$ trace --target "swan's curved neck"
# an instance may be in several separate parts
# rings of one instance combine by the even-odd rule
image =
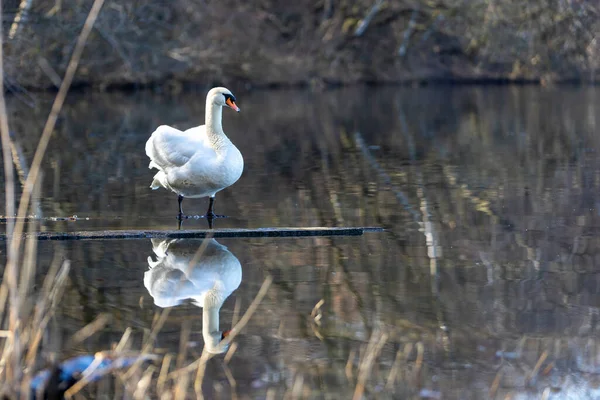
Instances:
[[[219,147],[228,141],[223,131],[222,124],[222,107],[214,104],[211,99],[207,99],[206,108],[206,120],[205,122],[207,135],[212,145],[216,147]]]
[[[210,306],[204,305],[202,312],[203,320],[202,329],[204,334],[211,334],[219,331],[219,317],[220,305],[216,306]]]

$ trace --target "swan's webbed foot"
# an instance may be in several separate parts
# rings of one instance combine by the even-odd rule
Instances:
[[[209,227],[209,229],[213,229],[213,220],[217,219],[218,218],[227,218],[227,216],[214,214],[214,212],[207,212],[207,214],[203,216],[202,217],[206,219],[208,223]]]
[[[219,218],[227,218],[227,216],[223,215],[218,215],[214,213],[214,197],[210,197],[209,202],[209,207],[204,217],[207,219],[209,225],[209,229],[213,229],[213,220]]]
[[[213,212],[209,213],[208,212],[205,216],[204,214],[204,218],[209,219],[226,218],[228,218],[228,216],[224,215],[220,215],[216,214]]]
[[[210,197],[209,203],[209,207],[204,217],[208,219],[225,218],[227,218],[227,216],[223,215],[218,215],[214,213],[214,197]]]

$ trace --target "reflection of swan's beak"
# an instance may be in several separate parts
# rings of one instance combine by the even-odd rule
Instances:
[[[238,112],[240,112],[240,109],[231,98],[227,98],[226,103],[229,107]]]
[[[222,336],[221,340],[225,339],[230,334],[231,330],[226,330],[222,332]]]

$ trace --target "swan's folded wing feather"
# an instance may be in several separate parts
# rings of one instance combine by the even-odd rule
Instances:
[[[202,145],[203,141],[201,135],[194,135],[187,132],[183,132],[170,126],[162,125],[155,130],[146,144],[146,154],[152,160],[150,166],[153,167],[152,163],[160,169],[180,167],[187,163]]]

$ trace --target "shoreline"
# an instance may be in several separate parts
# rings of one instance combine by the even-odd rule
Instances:
[[[215,81],[207,83],[196,81],[189,81],[177,79],[168,79],[146,83],[138,82],[117,83],[108,85],[104,85],[93,82],[82,82],[74,83],[71,87],[70,92],[95,92],[99,93],[108,92],[121,92],[125,93],[146,90],[154,90],[172,93],[187,92],[197,90],[206,90],[211,87],[224,85],[233,86],[241,86],[243,91],[259,91],[301,89],[323,90],[323,91],[355,87],[416,87],[439,86],[512,86],[516,87],[527,86],[550,87],[594,87],[600,85],[600,80],[587,80],[572,78],[547,81],[542,78],[534,79],[519,78],[515,79],[509,78],[491,78],[487,77],[461,78],[454,78],[411,79],[391,81],[380,80],[382,81],[364,80],[353,82],[333,82],[325,80],[314,82],[298,82],[286,83],[282,82],[262,83],[257,84],[245,81],[233,81],[226,84]],[[25,91],[33,93],[58,93],[58,88],[51,86],[43,88],[36,86],[19,86],[20,91]],[[9,95],[15,91],[5,87],[5,94]]]

